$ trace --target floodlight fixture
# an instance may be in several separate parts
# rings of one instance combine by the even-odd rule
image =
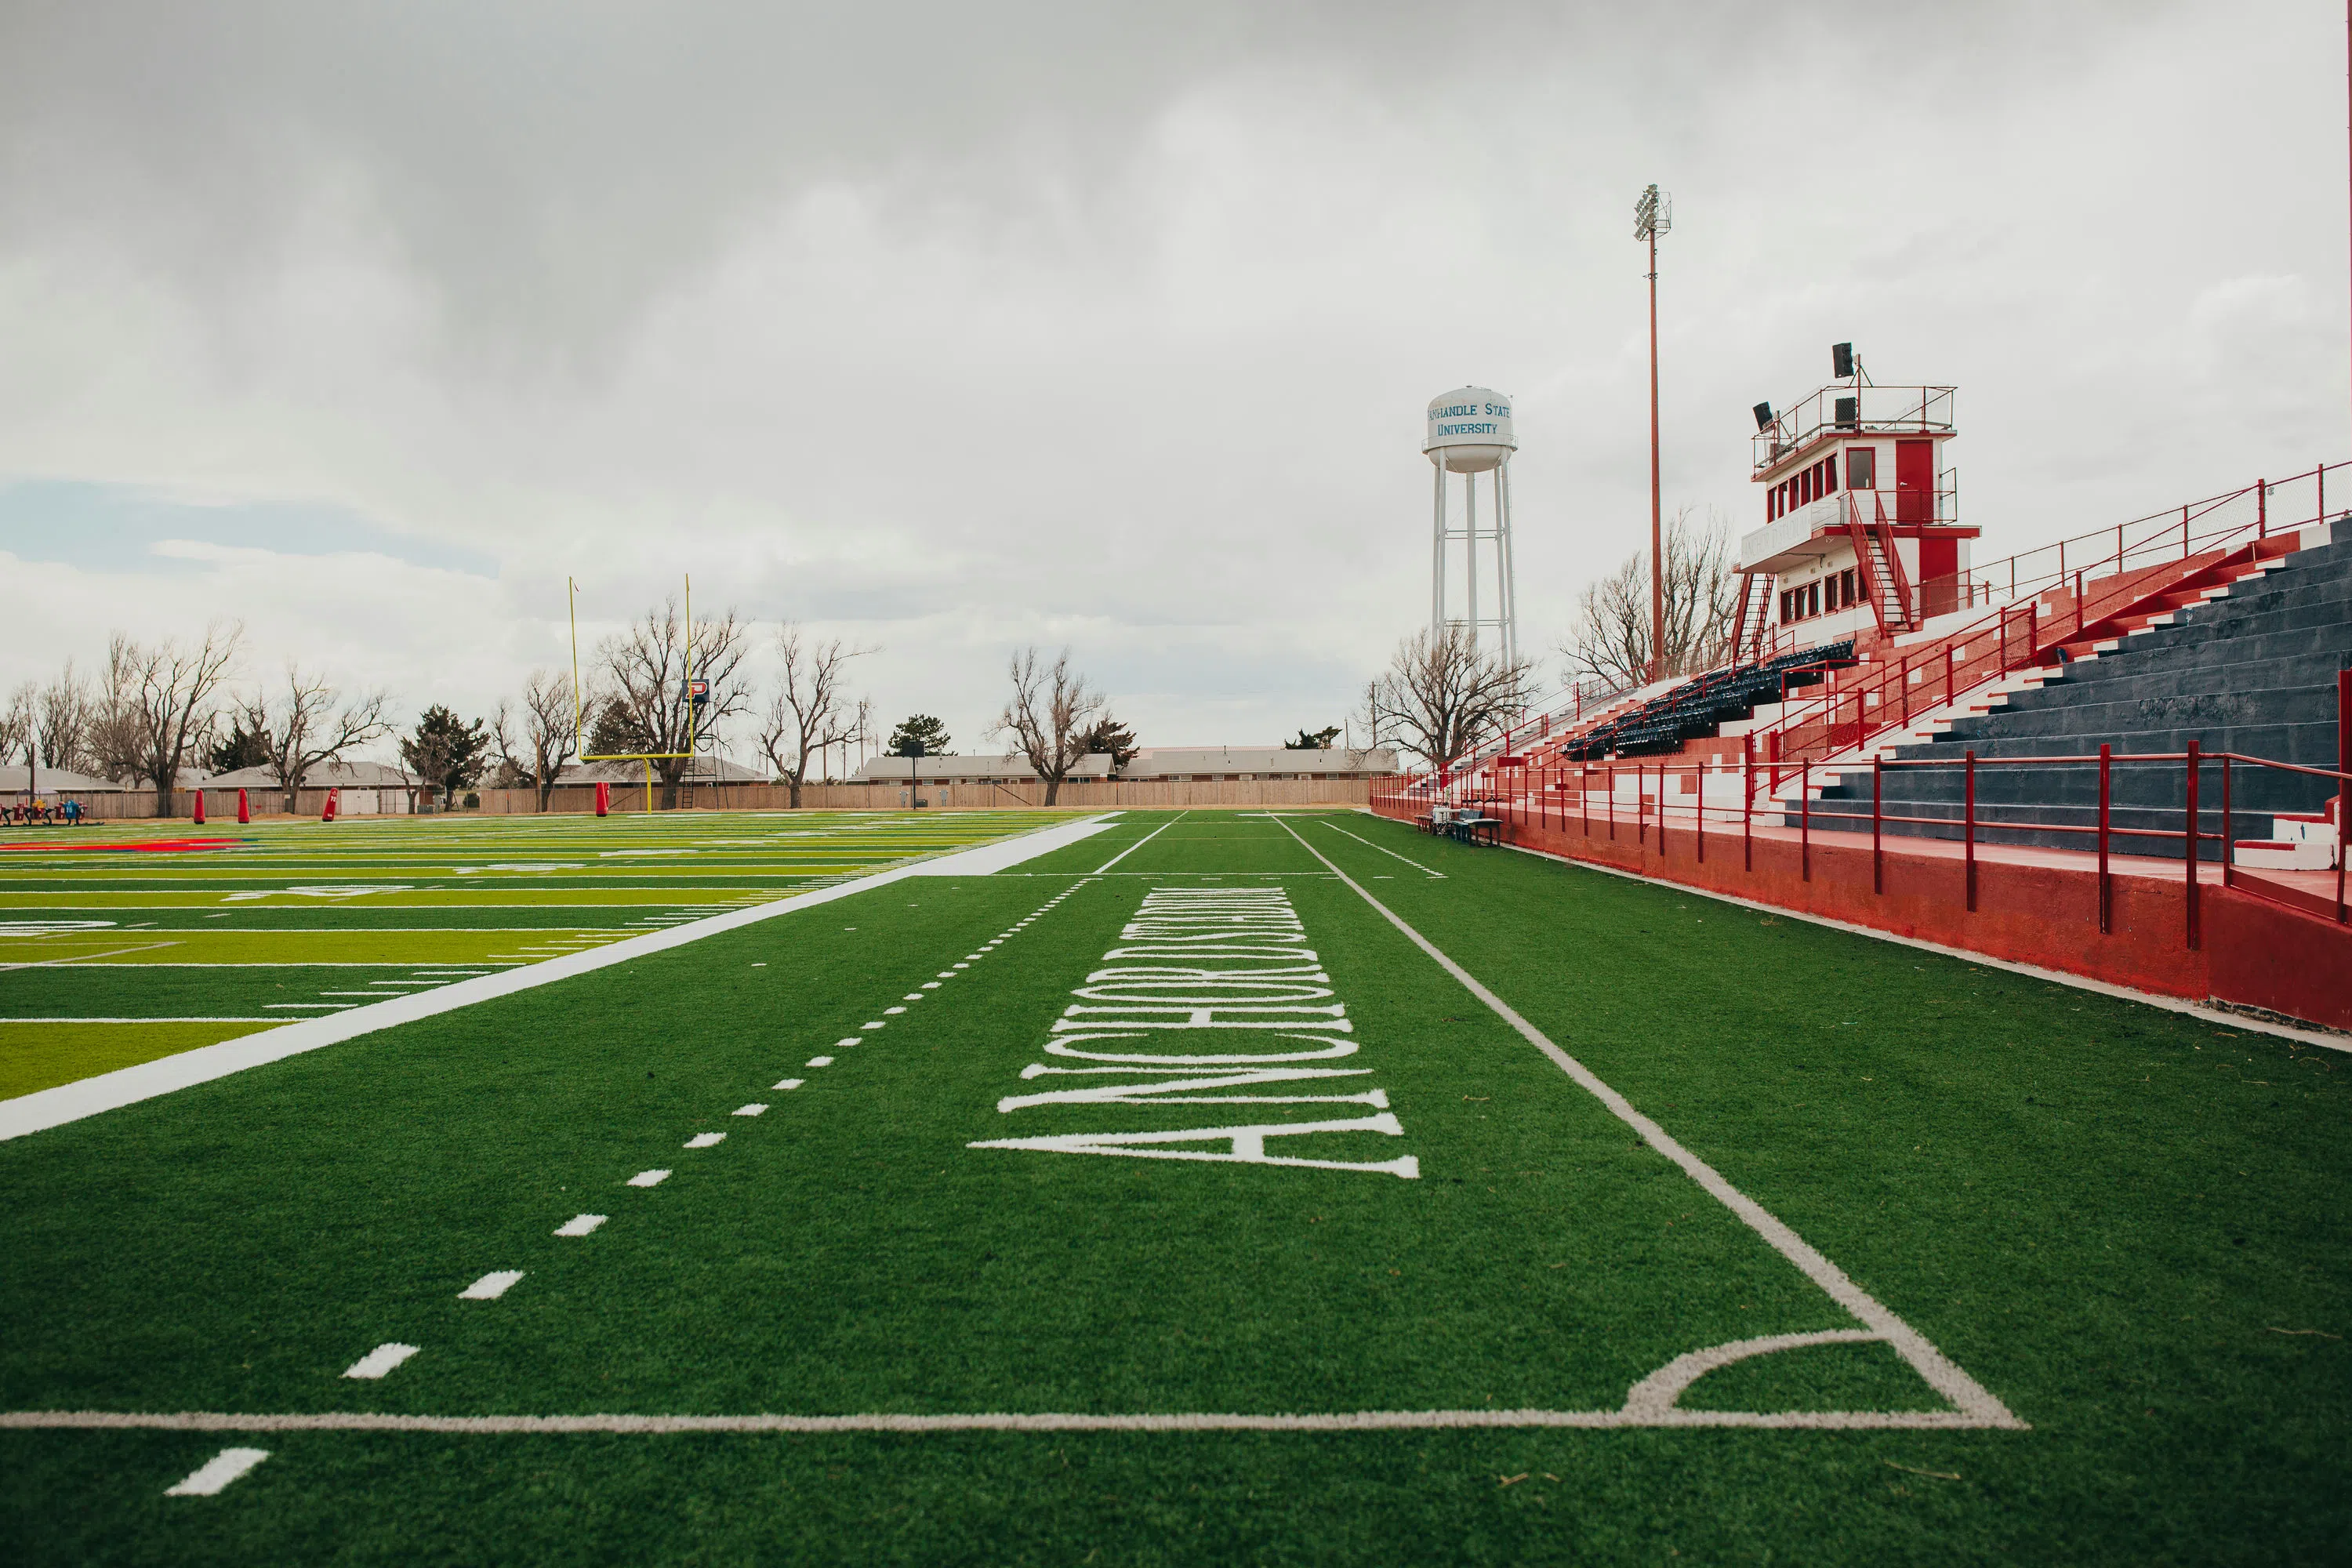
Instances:
[[[1634,237],[1648,240],[1670,231],[1672,221],[1672,198],[1654,184],[1647,186],[1636,203]]]
[[[1850,379],[1854,374],[1855,358],[1851,342],[1842,342],[1832,345],[1833,379]]]
[[[1758,430],[1761,432],[1769,429],[1775,422],[1775,415],[1769,402],[1760,402],[1753,406],[1753,413]]]

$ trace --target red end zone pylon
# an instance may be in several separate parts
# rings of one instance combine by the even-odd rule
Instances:
[[[251,820],[247,790],[240,788],[237,792],[237,821],[241,824],[249,824]]]
[[[595,785],[595,814],[599,818],[609,816],[610,803],[610,786],[607,781],[598,781]]]
[[[338,790],[331,788],[327,793],[322,813],[321,821],[330,823],[335,820],[338,804]]]
[[[204,792],[199,789],[194,792],[194,799],[193,824],[200,826],[206,822]]]

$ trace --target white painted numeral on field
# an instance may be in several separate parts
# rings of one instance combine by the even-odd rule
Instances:
[[[525,1275],[522,1270],[502,1270],[487,1273],[458,1294],[460,1300],[497,1300]]]
[[[727,1134],[723,1132],[713,1131],[697,1134],[683,1145],[686,1149],[699,1149],[712,1147],[724,1141]]]
[[[420,1347],[396,1342],[387,1342],[378,1346],[352,1365],[342,1375],[347,1378],[367,1380],[380,1379],[417,1352]]]
[[[659,1184],[672,1173],[668,1169],[653,1169],[641,1172],[628,1179],[625,1184],[635,1187],[649,1188]]]
[[[215,1495],[251,1470],[268,1456],[268,1451],[251,1447],[228,1447],[167,1490],[164,1495],[177,1497]]]
[[[606,1223],[607,1215],[583,1214],[575,1216],[556,1230],[553,1234],[559,1237],[576,1237],[587,1236]]]

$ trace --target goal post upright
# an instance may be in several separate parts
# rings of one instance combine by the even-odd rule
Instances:
[[[653,761],[685,760],[690,775],[698,721],[698,704],[693,692],[694,629],[691,614],[691,574],[682,574],[684,585],[685,641],[681,701],[685,709],[686,751],[675,752],[588,753],[586,750],[583,693],[580,681],[577,640],[576,579],[567,576],[567,606],[574,704],[574,754],[581,763],[640,761],[645,766],[646,811],[653,811]]]

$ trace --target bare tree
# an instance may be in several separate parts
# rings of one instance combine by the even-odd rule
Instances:
[[[1692,674],[1713,668],[1727,655],[1738,584],[1727,524],[1710,509],[1703,524],[1693,521],[1693,508],[1682,507],[1671,518],[1664,539],[1665,666],[1661,675]],[[1570,680],[1594,676],[1613,686],[1635,686],[1649,681],[1653,639],[1647,554],[1637,551],[1607,576],[1586,585],[1580,595],[1571,628],[1557,646]]]
[[[1071,673],[1066,647],[1049,668],[1042,667],[1034,646],[1017,651],[1011,658],[1009,671],[1013,691],[992,730],[992,734],[1009,735],[1045,785],[1045,805],[1055,805],[1062,782],[1086,752],[1086,741],[1091,721],[1107,710],[1108,697],[1088,688],[1083,676]]]
[[[278,784],[285,811],[290,815],[297,809],[297,795],[312,770],[337,763],[346,751],[391,732],[391,726],[383,714],[387,700],[383,692],[370,693],[338,710],[336,689],[318,676],[306,677],[289,661],[283,697],[273,703],[266,692],[257,692],[241,707],[245,727],[261,738],[268,756],[265,765]]]
[[[598,650],[611,689],[607,700],[647,752],[661,757],[653,765],[662,783],[664,808],[676,806],[679,783],[688,764],[683,753],[704,751],[724,721],[746,710],[751,693],[740,668],[748,651],[748,629],[730,609],[719,617],[696,620],[689,629],[672,597],[658,609],[650,610],[625,633],[606,638]],[[688,683],[696,679],[708,682],[707,693],[700,702],[693,700]]]
[[[0,763],[5,763],[20,755],[26,756],[28,766],[35,752],[37,724],[37,689],[33,682],[27,681],[19,686],[0,711]]]
[[[837,638],[809,644],[797,622],[785,622],[777,629],[776,648],[782,666],[782,683],[772,700],[759,735],[762,750],[788,787],[790,807],[799,809],[812,754],[821,759],[825,748],[856,738],[870,724],[870,704],[863,698],[852,704],[845,687],[847,661],[879,650],[874,647],[851,646]]]
[[[37,700],[34,731],[44,766],[88,773],[94,763],[88,749],[89,731],[97,711],[97,701],[89,681],[78,675],[69,658],[58,679],[41,689]]]
[[[98,719],[92,727],[92,752],[115,778],[145,777],[156,790],[156,816],[175,816],[173,797],[182,766],[192,752],[200,753],[218,717],[218,704],[243,637],[238,625],[215,623],[192,646],[171,639],[145,647],[119,633],[110,639]]]
[[[503,764],[513,777],[536,788],[538,812],[546,813],[562,769],[579,748],[573,691],[560,675],[534,669],[528,679],[522,693],[519,720],[507,704],[502,702],[493,721],[493,736]]]
[[[1496,649],[1480,650],[1468,627],[1456,624],[1436,633],[1422,630],[1401,642],[1388,668],[1370,687],[1363,719],[1369,731],[1421,756],[1433,769],[1448,769],[1505,730],[1528,703],[1533,685],[1534,661],[1509,662]]]

